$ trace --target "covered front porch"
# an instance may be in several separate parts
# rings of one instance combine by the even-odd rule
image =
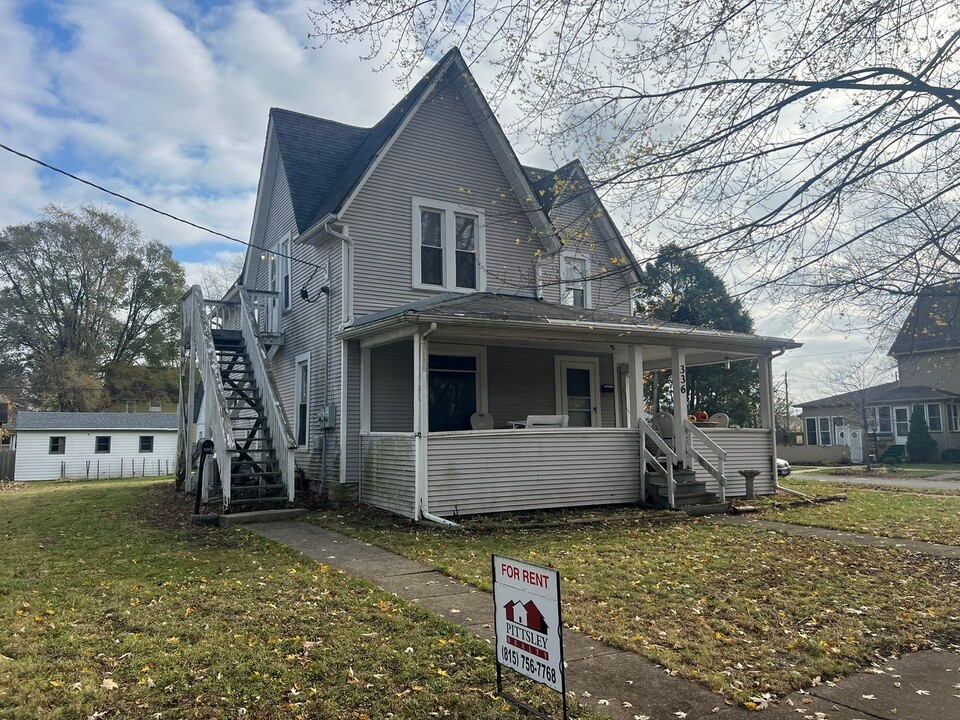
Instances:
[[[655,503],[661,487],[665,506],[680,505],[686,481],[721,499],[744,495],[745,483],[738,470],[758,470],[757,493],[773,493],[776,475],[770,364],[772,352],[790,341],[642,322],[634,317],[621,321],[567,319],[571,309],[522,298],[510,298],[509,308],[567,317],[491,318],[464,312],[463,301],[455,314],[442,307],[362,322],[343,334],[357,342],[360,350],[359,471],[361,501],[413,518],[432,518],[515,510],[626,503]],[[757,362],[760,376],[759,427],[722,427],[688,422],[683,381],[687,368],[706,363]],[[644,377],[657,370],[682,379],[672,397],[673,417],[660,415],[657,430],[643,419],[659,408],[644,402]],[[555,426],[525,426],[532,416]],[[705,408],[720,414],[724,408]]]

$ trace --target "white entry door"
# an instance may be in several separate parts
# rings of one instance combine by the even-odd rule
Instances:
[[[600,398],[599,377],[599,359],[593,358],[556,357],[557,413],[569,416],[569,427],[600,427],[599,402]]]
[[[909,430],[909,426],[910,408],[906,407],[894,407],[893,411],[894,413],[894,433],[895,443],[899,445],[905,445],[907,441],[907,437]]]

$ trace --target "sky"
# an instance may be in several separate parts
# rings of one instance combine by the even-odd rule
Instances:
[[[269,0],[237,2],[218,0],[87,0],[37,1],[0,0],[0,142],[120,193],[235,238],[249,239],[269,108],[278,106],[359,126],[373,125],[404,93],[389,71],[377,72],[377,64],[360,60],[365,47],[334,44],[318,49],[311,47],[308,9],[315,0]],[[69,206],[90,201],[119,210],[136,220],[146,236],[167,242],[186,270],[188,282],[197,282],[203,264],[220,262],[243,247],[119,201],[6,152],[0,152],[0,227],[32,221],[49,202]],[[778,380],[788,371],[792,402],[833,394],[822,383],[823,365],[853,362],[873,347],[867,339],[810,324],[799,328],[790,315],[765,302],[746,298],[760,334],[795,338],[805,346],[773,362]],[[549,162],[546,150],[516,146],[522,162],[534,165]],[[483,67],[472,68],[483,89],[486,75]],[[500,107],[500,121],[506,126],[512,108]],[[622,209],[608,208],[616,220]]]

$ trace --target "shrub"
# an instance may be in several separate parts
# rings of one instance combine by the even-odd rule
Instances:
[[[941,458],[944,463],[960,463],[960,448],[949,448],[942,451]]]
[[[915,405],[910,421],[910,425],[907,440],[907,453],[911,462],[923,463],[928,462],[935,456],[937,447],[936,442],[931,436],[926,422],[922,405]]]

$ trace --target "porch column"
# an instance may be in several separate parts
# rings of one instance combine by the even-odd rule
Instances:
[[[758,357],[759,381],[760,417],[762,428],[771,430],[775,427],[774,422],[774,410],[772,376],[772,360],[771,356],[767,355]]]
[[[638,419],[643,413],[643,372],[642,345],[632,345],[627,348],[628,356],[628,366],[629,386],[627,396],[629,407],[627,418],[627,425],[630,429],[639,427]]]
[[[686,438],[684,427],[684,422],[688,414],[685,352],[685,348],[672,348],[671,352],[672,386],[674,425],[674,449],[681,463],[685,467],[690,466],[687,459]]]
[[[435,327],[425,331],[419,331],[413,336],[414,398],[415,481],[415,519],[421,520],[423,508],[428,507],[427,458],[427,443],[429,407],[429,343],[426,337]]]

